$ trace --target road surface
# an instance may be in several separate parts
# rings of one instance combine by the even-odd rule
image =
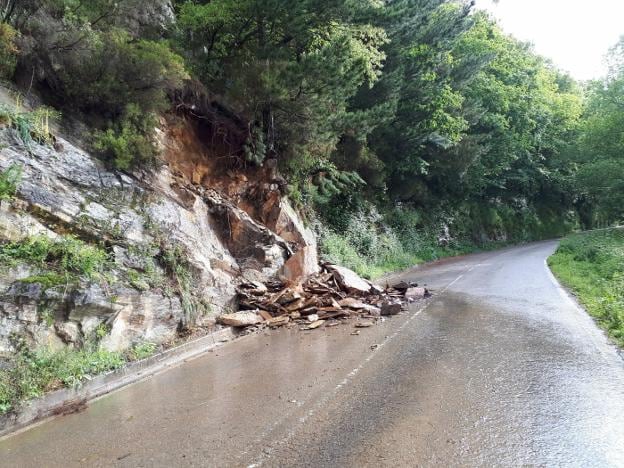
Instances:
[[[401,277],[426,283],[436,291],[434,298],[353,337],[352,324],[308,332],[284,330],[248,337],[180,366],[96,401],[83,413],[58,418],[0,442],[0,463],[3,467],[104,466],[314,466],[624,466],[624,362],[591,320],[557,286],[543,263],[557,243],[547,242],[442,261],[410,272]]]

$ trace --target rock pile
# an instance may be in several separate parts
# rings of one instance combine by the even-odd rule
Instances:
[[[380,287],[360,277],[354,272],[346,268],[330,264],[323,264],[318,273],[301,282],[290,282],[282,280],[275,280],[264,283],[254,281],[241,284],[238,293],[240,311],[220,316],[217,320],[222,324],[236,327],[265,326],[273,328],[298,324],[305,330],[317,329],[323,326],[333,326],[350,317],[357,317],[361,319],[356,325],[372,326],[379,317],[395,315],[406,309],[407,303],[428,297],[429,291],[413,283],[401,282],[392,286]]]

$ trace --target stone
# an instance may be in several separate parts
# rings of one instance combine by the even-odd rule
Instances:
[[[359,293],[368,293],[371,289],[370,283],[363,279],[353,271],[347,268],[335,265],[327,265],[327,269],[333,272],[336,279],[342,288],[349,291]]]
[[[267,324],[271,327],[277,327],[285,325],[290,322],[290,317],[286,316],[281,316],[277,317],[274,317],[267,321]]]
[[[273,317],[268,311],[262,310],[258,310],[257,312],[265,321],[269,321],[273,319]]]
[[[370,283],[371,288],[371,292],[375,294],[380,295],[384,293],[384,289],[381,287],[373,283]]]
[[[96,316],[87,316],[82,319],[80,323],[80,327],[84,336],[89,337],[94,333],[98,326],[102,323],[102,319]]]
[[[81,335],[80,330],[78,324],[71,322],[56,322],[54,326],[56,333],[66,344],[79,344],[81,340]]]
[[[68,319],[75,321],[79,321],[86,316],[109,316],[119,311],[121,306],[117,304],[115,298],[102,289],[101,285],[94,283],[90,283],[86,287],[75,290],[71,293],[70,300],[73,306]]]
[[[305,329],[308,330],[312,330],[318,328],[324,324],[325,322],[325,320],[316,320],[308,325]]]
[[[376,316],[380,316],[381,314],[381,309],[378,307],[371,305],[366,304],[362,309],[362,310],[366,311],[369,315]]]
[[[268,290],[265,284],[259,281],[251,281],[242,284],[241,287],[243,289],[248,293],[253,295],[260,296],[264,295]]]
[[[316,314],[311,314],[306,317],[307,321],[313,323],[311,322],[315,322],[319,320],[319,316]]]
[[[300,249],[291,256],[285,263],[280,272],[280,276],[286,280],[292,282],[300,282],[304,281],[310,276],[319,272],[318,260],[316,247],[307,246]]]
[[[170,342],[178,336],[178,329],[185,318],[185,313],[179,297],[167,297],[155,292],[138,293],[134,290],[127,289],[119,291],[120,295],[116,298],[116,305],[119,309],[112,321],[110,333],[101,340],[101,347],[110,351],[121,351],[140,341],[146,341],[158,344]]]
[[[358,309],[363,309],[368,305],[355,298],[349,297],[338,301],[339,306],[357,310]]]
[[[254,325],[258,324],[262,322],[262,318],[254,311],[241,311],[239,312],[231,313],[222,315],[217,318],[218,323],[225,325],[236,327],[245,327]]]
[[[402,310],[402,304],[397,302],[384,302],[381,307],[380,314],[383,316],[390,316],[399,314]]]
[[[360,321],[355,324],[356,329],[357,328],[366,328],[371,327],[375,324],[371,321]]]
[[[412,287],[406,290],[405,296],[408,300],[412,299],[413,300],[417,299],[421,299],[425,297],[427,292],[428,291],[424,288],[420,287]]]

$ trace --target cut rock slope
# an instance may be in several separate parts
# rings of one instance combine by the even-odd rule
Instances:
[[[103,245],[110,257],[110,271],[96,279],[83,278],[70,283],[51,286],[37,280],[45,271],[45,267],[24,262],[2,262],[0,274],[0,354],[12,351],[12,335],[18,334],[37,346],[58,347],[81,344],[97,330],[105,330],[100,344],[109,350],[122,350],[144,341],[160,344],[175,340],[182,329],[198,326],[213,327],[218,315],[236,308],[236,286],[241,281],[266,280],[277,273],[295,252],[307,246],[307,264],[316,264],[316,247],[313,235],[307,231],[283,197],[267,182],[260,210],[252,210],[226,186],[233,185],[240,191],[261,190],[263,173],[251,178],[241,173],[210,173],[209,154],[180,154],[175,132],[165,132],[162,138],[168,163],[153,172],[138,172],[131,175],[108,170],[100,161],[68,141],[58,138],[54,147],[23,141],[15,129],[0,126],[0,172],[13,165],[20,166],[22,174],[16,196],[0,204],[0,242],[20,243],[39,235],[53,239],[70,235],[89,244]],[[188,161],[194,158],[203,162],[205,174],[201,181],[177,169],[175,158]],[[272,230],[258,218],[258,212],[270,218]],[[194,137],[192,125],[186,121],[187,139]],[[184,265],[184,277],[177,276],[177,265]]]

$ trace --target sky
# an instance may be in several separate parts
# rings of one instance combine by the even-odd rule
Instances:
[[[533,43],[538,53],[549,58],[561,69],[569,72],[576,79],[583,80],[602,77],[606,74],[605,55],[624,33],[624,0],[499,0],[498,5],[491,0],[476,0],[476,6],[490,11],[499,21],[504,30],[519,39]]]

